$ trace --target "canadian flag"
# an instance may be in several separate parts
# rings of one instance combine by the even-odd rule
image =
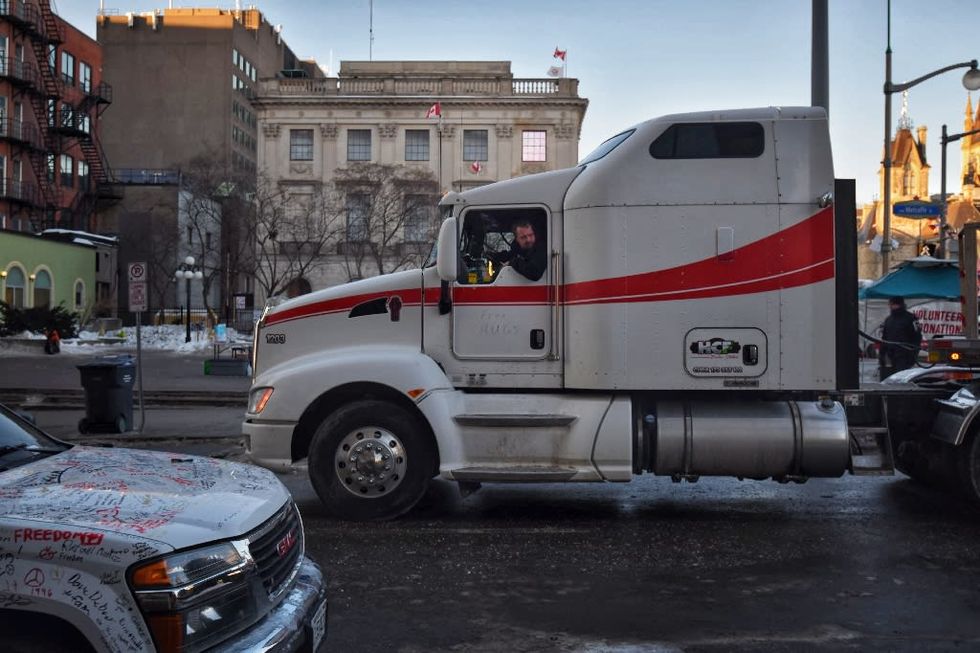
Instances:
[[[470,171],[475,174],[481,173],[483,167],[479,161],[473,161],[470,166]]]
[[[562,50],[556,47],[554,52],[553,57],[565,61],[567,52],[567,50]]]
[[[425,118],[440,117],[441,119],[441,102],[436,102],[427,110]]]

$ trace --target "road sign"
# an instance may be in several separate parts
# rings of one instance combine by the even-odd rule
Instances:
[[[941,205],[928,202],[914,200],[912,201],[898,202],[893,205],[893,211],[894,215],[913,219],[932,218],[940,216],[941,212]]]
[[[147,310],[147,287],[145,281],[129,281],[129,310],[133,312],[143,312]]]
[[[146,282],[146,262],[132,262],[128,264],[128,278],[129,282],[135,282],[137,281]]]

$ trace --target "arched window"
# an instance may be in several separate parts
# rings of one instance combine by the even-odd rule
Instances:
[[[85,303],[85,285],[83,281],[77,280],[74,285],[74,306],[75,310],[82,310]]]
[[[36,273],[33,285],[33,306],[36,308],[49,308],[51,303],[52,284],[50,274],[44,270],[40,270]]]
[[[915,195],[914,184],[914,174],[910,164],[906,163],[904,167],[902,183],[902,190],[901,195],[906,196]]]
[[[19,267],[14,267],[7,271],[5,283],[4,300],[8,305],[18,308],[23,308],[25,299],[25,276],[23,271]]]

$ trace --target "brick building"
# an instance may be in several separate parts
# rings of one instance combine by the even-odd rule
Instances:
[[[18,231],[38,231],[44,228],[94,229],[94,216],[99,186],[108,179],[109,169],[99,143],[99,117],[111,100],[111,89],[102,81],[102,53],[97,43],[53,13],[49,0],[7,0],[0,3],[0,228]]]

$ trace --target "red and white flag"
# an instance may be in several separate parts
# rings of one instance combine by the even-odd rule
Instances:
[[[426,118],[439,117],[441,118],[441,102],[436,102],[428,109],[425,116]]]
[[[567,50],[562,50],[557,47],[556,46],[553,56],[555,58],[561,59],[563,61],[567,60],[566,59]]]
[[[481,173],[483,167],[479,161],[473,161],[470,166],[470,171],[475,174]]]

